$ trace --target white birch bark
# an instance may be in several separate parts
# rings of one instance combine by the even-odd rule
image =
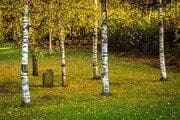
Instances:
[[[158,14],[159,28],[159,49],[160,63],[161,78],[161,80],[166,80],[167,78],[166,69],[165,62],[164,47],[164,31],[163,16],[162,1],[162,0],[157,1],[159,2]]]
[[[102,45],[102,95],[109,95],[110,93],[109,85],[108,70],[108,45],[107,30],[107,13],[106,6],[107,2],[106,0],[102,0],[102,24],[101,29]]]
[[[49,54],[52,54],[53,50],[52,49],[52,41],[51,32],[51,28],[49,28]],[[50,24],[50,23],[49,22],[49,24]]]
[[[63,30],[61,28],[61,39],[60,43],[61,49],[61,62],[62,76],[62,86],[65,87],[67,86],[66,76],[66,72],[65,61],[65,53],[64,40]]]
[[[58,30],[59,34],[58,32],[59,36],[60,43],[61,55],[61,69],[62,75],[61,73],[62,77],[62,87],[64,87],[68,86],[68,84],[66,78],[66,74],[65,59],[65,54],[64,39],[65,39],[64,34],[64,30],[62,26],[62,21],[60,13],[58,15]],[[59,5],[58,7],[60,7],[60,2]]]
[[[95,9],[94,24],[94,28],[93,43],[93,79],[98,79],[99,78],[98,69],[98,65],[97,52],[98,52],[97,49],[98,35],[97,31],[98,32],[97,26],[98,28],[97,14],[97,0],[94,0],[95,5]]]
[[[21,71],[22,87],[22,103],[25,104],[30,104],[30,93],[29,89],[28,76],[28,66],[27,68],[28,64],[28,29],[29,25],[28,16],[28,8],[29,7],[25,6],[23,15],[23,35],[22,50],[22,66]]]
[[[49,4],[48,8],[49,6],[49,16],[50,14],[49,21],[49,54],[52,54],[53,50],[52,49],[52,37],[51,33],[52,35],[51,24],[51,16],[52,18],[51,13],[51,5]]]

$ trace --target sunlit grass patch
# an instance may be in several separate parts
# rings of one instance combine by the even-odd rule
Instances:
[[[3,47],[1,48],[0,46],[0,50],[7,50],[12,48],[10,47]]]
[[[179,84],[180,74],[178,73],[168,73],[169,81],[165,82],[159,82],[160,73],[158,69],[150,67],[150,66],[131,61],[127,61],[123,59],[109,55],[109,73],[110,89],[113,95],[109,96],[102,96],[100,95],[102,87],[101,80],[92,80],[92,55],[88,50],[80,49],[67,49],[66,54],[66,60],[67,78],[69,86],[65,88],[61,87],[61,75],[60,54],[58,53],[51,55],[38,56],[39,76],[35,77],[32,74],[31,58],[29,58],[29,78],[30,92],[32,105],[29,107],[20,107],[21,99],[21,78],[20,74],[21,64],[21,57],[20,59],[21,51],[18,49],[9,49],[8,52],[4,49],[0,54],[0,62],[1,66],[0,73],[0,119],[16,120],[23,119],[44,119],[55,120],[60,119],[65,120],[69,120],[73,119],[78,120],[100,120],[109,119],[107,120],[130,119],[136,120],[143,119],[158,119],[162,120],[167,119],[175,119],[179,118],[179,110],[180,104],[178,103],[179,95],[179,90],[180,82]],[[54,87],[50,88],[46,88],[42,87],[42,74],[47,69],[52,69],[54,72]],[[99,74],[101,71],[101,59],[99,54]],[[11,58],[13,54],[15,57]]]

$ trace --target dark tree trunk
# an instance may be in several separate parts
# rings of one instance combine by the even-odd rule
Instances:
[[[180,71],[180,32],[178,28],[179,24],[180,26],[179,21],[179,16],[178,12],[179,12],[178,2],[176,1],[174,1],[174,3],[176,6],[176,16],[177,14],[176,19],[176,38],[175,42],[177,47],[176,50],[176,57],[178,70]]]
[[[35,53],[35,47],[33,46],[32,45],[31,49],[32,63],[32,75],[34,76],[38,76],[38,64]]]
[[[180,71],[180,42],[178,43],[177,41],[177,45],[176,56],[177,66]]]

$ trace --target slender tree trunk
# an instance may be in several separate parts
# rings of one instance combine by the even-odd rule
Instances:
[[[51,33],[52,35],[51,24],[51,16],[52,18],[51,13],[51,7],[50,2],[48,8],[49,6],[49,16],[50,14],[49,21],[49,54],[52,54],[53,50],[52,49],[52,37]]]
[[[29,36],[28,34],[29,40],[29,44],[30,48],[29,46],[30,49],[32,61],[32,75],[34,76],[38,76],[38,63],[36,58],[35,47],[33,39],[34,41],[34,37],[31,36],[32,32],[32,31],[31,27],[30,27],[29,28]],[[31,26],[30,17],[29,20],[29,26],[30,26]]]
[[[152,7],[150,5],[149,12],[149,16],[148,19],[149,17],[149,22],[151,22],[152,11]]]
[[[28,76],[28,29],[29,25],[28,16],[28,6],[25,6],[23,16],[23,37],[22,52],[22,66],[21,71],[22,87],[22,104],[30,104],[30,93],[29,89]]]
[[[51,29],[49,29],[49,54],[52,54],[53,50],[52,49],[52,42],[51,33]]]
[[[102,0],[102,24],[101,29],[102,45],[102,95],[109,95],[110,93],[109,85],[108,70],[108,45],[107,30],[107,12],[106,8],[107,2],[106,0]]]
[[[167,80],[166,68],[165,63],[164,46],[164,31],[163,16],[163,11],[162,4],[162,0],[157,1],[159,2],[158,5],[159,5],[158,14],[159,28],[159,49],[160,63],[161,78],[162,82],[163,81]]]
[[[174,3],[176,7],[176,38],[175,42],[176,46],[176,58],[178,71],[180,71],[180,33],[179,28],[180,24],[179,19],[180,18],[179,9],[180,3],[178,1],[174,1]]]
[[[151,20],[152,10],[151,3],[152,5],[152,1],[151,0],[147,0],[146,2],[147,6],[146,8],[149,15],[148,14],[149,18],[148,16],[149,19],[149,23]]]
[[[0,40],[3,40],[3,33],[2,35],[3,29],[2,31],[3,27],[3,12],[0,8],[0,28],[1,26],[0,33]]]
[[[62,26],[62,21],[60,13],[58,15],[58,28],[59,32],[58,30],[59,34],[58,32],[59,36],[58,34],[60,42],[61,54],[61,64],[62,78],[62,87],[64,87],[68,86],[68,84],[66,78],[66,74],[65,59],[65,54],[64,39],[65,39],[64,34],[64,28]],[[60,7],[60,3],[59,6],[57,7]],[[61,7],[63,7],[62,5]]]
[[[35,48],[32,44],[31,50],[32,64],[32,69],[33,67],[32,72],[33,77],[34,76],[38,76],[38,64],[35,53]]]
[[[98,73],[98,63],[97,54],[98,50],[97,49],[98,35],[98,31],[97,26],[98,28],[97,14],[96,16],[97,12],[97,0],[94,0],[95,4],[95,12],[94,21],[95,19],[94,24],[94,28],[93,43],[93,79],[99,79],[100,77]]]
[[[62,28],[61,30],[61,38],[60,42],[61,52],[61,62],[62,76],[62,86],[65,87],[68,85],[67,82],[66,77],[66,73],[65,60],[65,53],[64,40],[65,39],[63,33],[64,35],[63,30]]]

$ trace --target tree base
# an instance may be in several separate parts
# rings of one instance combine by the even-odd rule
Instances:
[[[160,81],[164,82],[169,80],[166,78],[160,78]]]
[[[38,73],[34,73],[31,75],[35,76],[39,76]]]
[[[52,50],[50,52],[49,50],[49,55],[51,55],[55,52]]]
[[[109,96],[113,94],[110,92],[103,92],[99,95],[105,96]]]
[[[62,84],[62,87],[68,87],[68,84]]]
[[[30,107],[31,105],[31,103],[25,103],[23,100],[20,105],[20,106],[25,107]]]
[[[98,76],[95,76],[91,79],[96,80],[101,80],[101,76],[97,75]]]

